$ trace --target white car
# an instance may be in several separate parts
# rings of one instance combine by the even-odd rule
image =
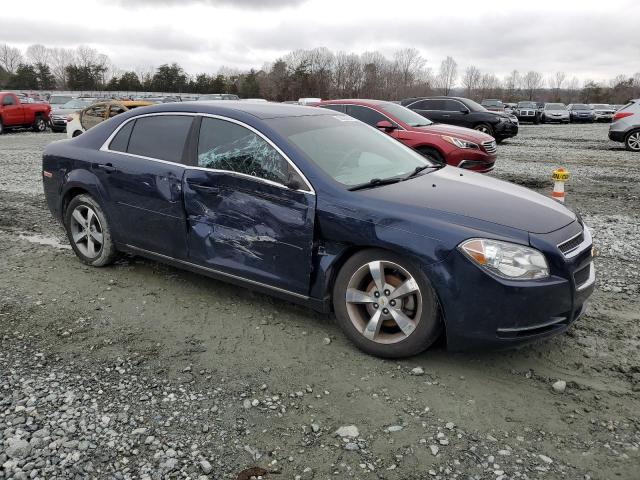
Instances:
[[[589,106],[593,109],[595,116],[595,121],[602,121],[611,122],[615,113],[616,109],[614,109],[612,105],[606,104],[592,104]]]
[[[72,138],[76,137],[101,122],[133,108],[152,105],[156,104],[156,102],[150,101],[132,101],[128,100],[122,101],[116,100],[96,103],[80,111],[73,114],[67,118],[67,137]]]

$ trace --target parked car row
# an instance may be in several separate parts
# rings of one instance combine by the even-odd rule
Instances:
[[[36,132],[41,132],[45,131],[50,120],[51,107],[47,104],[43,103],[22,103],[21,99],[15,94],[0,92],[0,134],[9,129],[22,128],[30,128]]]

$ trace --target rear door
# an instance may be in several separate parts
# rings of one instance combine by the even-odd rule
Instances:
[[[439,99],[424,99],[408,105],[408,107],[426,118],[435,122],[440,122],[445,123],[446,118],[443,111],[444,105],[444,101]]]
[[[185,207],[188,221],[188,249],[191,262],[243,278],[303,295],[308,295],[310,281],[315,209],[315,194],[297,170],[274,145],[252,128],[229,119],[205,117],[200,122],[196,166],[185,171],[183,186]]]
[[[187,140],[194,116],[181,114],[165,115],[144,115],[133,119],[124,124],[103,151],[104,161],[93,165],[96,173],[102,181],[115,214],[111,220],[115,223],[122,242],[135,247],[179,259],[185,259],[187,255],[186,240],[186,219],[182,202],[182,179],[185,169],[183,161]]]

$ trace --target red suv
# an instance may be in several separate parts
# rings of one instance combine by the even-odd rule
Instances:
[[[413,148],[434,161],[483,173],[491,171],[495,164],[497,148],[495,139],[489,135],[467,128],[435,123],[405,107],[392,102],[375,100],[328,100],[316,104],[317,106],[334,110],[348,115],[384,131],[392,137]]]

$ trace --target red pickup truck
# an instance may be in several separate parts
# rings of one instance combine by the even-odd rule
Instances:
[[[21,103],[18,97],[14,93],[0,92],[0,135],[4,130],[16,128],[31,128],[37,132],[41,132],[45,131],[50,121],[50,113],[51,109],[50,105],[43,103],[37,103],[29,104]]]

